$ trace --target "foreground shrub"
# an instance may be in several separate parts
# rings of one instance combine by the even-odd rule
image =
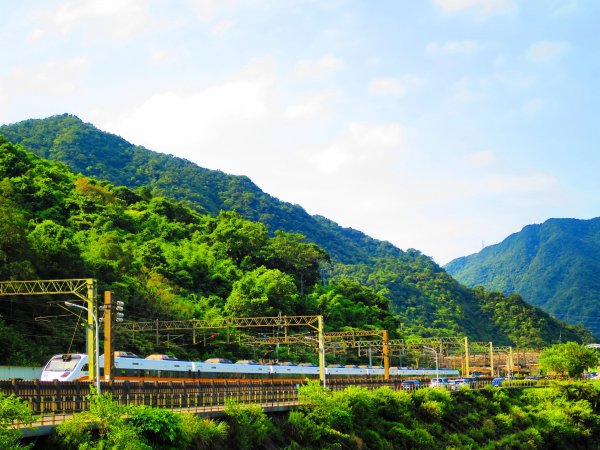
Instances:
[[[166,450],[186,448],[189,443],[189,436],[183,431],[181,415],[170,410],[157,408],[141,405],[132,408],[129,414],[128,427],[132,427],[143,436],[145,441],[154,449],[168,449]]]
[[[76,450],[103,449],[149,450],[153,448],[148,445],[135,427],[126,423],[125,418],[130,408],[120,405],[113,399],[111,394],[96,395],[93,391],[89,397],[90,409],[84,412],[75,414],[72,419],[66,421],[56,427],[55,435],[52,440],[56,447]]]
[[[225,407],[225,419],[229,427],[229,440],[233,448],[244,450],[261,447],[275,430],[270,420],[259,405],[241,405],[234,402],[228,402]]]
[[[0,392],[0,448],[8,450],[27,449],[31,447],[20,444],[21,434],[19,430],[8,428],[15,421],[19,421],[28,424],[32,422],[32,415],[30,410],[25,402],[19,398],[13,395],[7,396]]]
[[[226,443],[229,430],[228,424],[224,422],[219,422],[208,419],[203,419],[191,414],[182,414],[182,428],[184,432],[188,437],[188,448],[192,450],[223,450],[227,449]]]

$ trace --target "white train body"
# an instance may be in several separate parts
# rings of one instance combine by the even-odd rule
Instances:
[[[283,365],[273,365],[238,363],[204,362],[155,359],[147,359],[135,357],[115,357],[112,375],[113,380],[166,381],[198,381],[216,379],[253,379],[290,378],[299,379],[319,377],[319,367],[287,364]],[[86,354],[66,354],[53,356],[42,370],[41,381],[71,381],[88,379],[88,358]],[[384,377],[384,368],[356,367],[325,367],[325,373],[326,377]],[[436,369],[399,369],[393,366],[390,370],[390,377],[436,377]],[[440,369],[437,373],[441,376],[459,376],[459,371],[451,369]],[[102,355],[99,360],[101,373],[103,375],[104,359]]]

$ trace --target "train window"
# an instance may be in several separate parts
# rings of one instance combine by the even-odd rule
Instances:
[[[81,370],[84,371],[84,372],[89,370],[87,362],[86,364],[84,364]]]
[[[80,361],[80,357],[68,355],[64,355],[60,357],[56,357],[51,359],[46,366],[45,370],[50,371],[70,371],[74,370],[76,366]]]

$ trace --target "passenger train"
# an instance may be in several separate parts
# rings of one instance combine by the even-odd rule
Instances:
[[[296,379],[300,381],[309,378],[319,378],[319,367],[313,364],[304,363],[296,365],[291,363],[269,364],[261,364],[251,360],[240,361],[233,363],[228,360],[214,358],[201,362],[179,360],[166,355],[151,355],[145,359],[128,352],[115,352],[114,367],[111,378],[116,381],[206,381],[228,379]],[[88,380],[88,356],[84,354],[60,354],[52,357],[43,369],[40,381],[65,381]],[[324,369],[326,377],[341,377],[345,378],[358,377],[383,377],[384,369],[380,367],[330,365]],[[460,375],[457,369],[408,369],[392,367],[389,372],[391,377],[413,378],[436,377],[450,377]],[[104,357],[100,356],[99,361],[101,377],[103,379]]]

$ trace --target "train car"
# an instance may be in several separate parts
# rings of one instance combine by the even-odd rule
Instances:
[[[87,354],[63,354],[53,356],[44,367],[40,377],[40,381],[52,381],[56,380],[61,381],[75,381],[81,379],[88,379],[88,358]]]
[[[299,381],[309,378],[319,378],[319,367],[312,364],[260,364],[250,360],[234,362],[218,358],[212,358],[203,362],[185,361],[163,355],[152,355],[146,358],[140,358],[135,355],[116,353],[114,360],[114,369],[111,377],[116,381],[204,381],[228,379],[295,379]],[[62,354],[53,356],[42,370],[41,381],[71,381],[88,379],[88,359],[86,354]],[[384,368],[331,365],[325,368],[325,375],[329,378],[384,377]],[[391,377],[414,378],[423,378],[437,376],[459,376],[458,370],[442,369],[400,369],[393,367],[389,369]],[[101,377],[104,373],[104,359],[101,355],[99,362]]]

